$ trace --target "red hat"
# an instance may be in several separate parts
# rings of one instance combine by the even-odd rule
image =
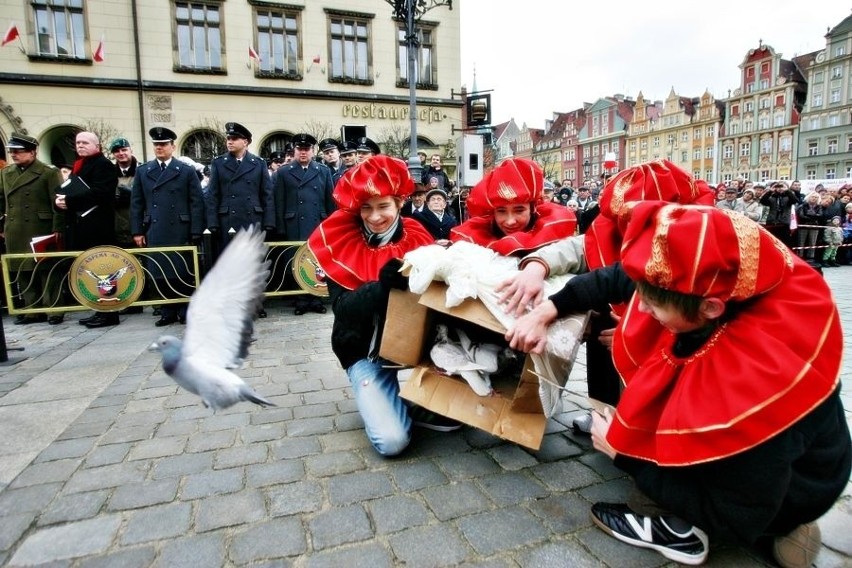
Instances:
[[[341,209],[353,212],[359,210],[362,204],[374,197],[393,196],[404,198],[411,194],[414,189],[414,183],[410,176],[406,163],[399,159],[384,155],[377,155],[347,170],[335,187],[333,197]]]
[[[509,158],[500,163],[494,170],[484,176],[482,180],[471,190],[466,204],[470,216],[474,217],[491,214],[496,207],[541,201],[543,193],[544,179],[542,168],[533,161],[521,158]]]
[[[758,225],[741,214],[708,206],[672,204],[656,201],[632,203],[623,208],[619,220],[624,236],[621,252],[622,265],[631,279],[646,282],[654,286],[676,292],[704,297],[716,297],[724,300],[744,300],[771,290],[790,274],[793,268],[792,253],[782,243]]]

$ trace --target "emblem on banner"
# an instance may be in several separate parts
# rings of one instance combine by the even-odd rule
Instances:
[[[292,264],[292,272],[297,283],[301,289],[313,295],[324,297],[329,295],[327,286],[325,273],[317,262],[313,254],[309,249],[305,243],[297,249]]]
[[[70,289],[75,298],[83,305],[97,311],[113,311],[122,309],[130,305],[140,297],[144,286],[144,275],[142,267],[137,258],[119,247],[107,246],[99,246],[84,251],[73,261],[69,274]]]

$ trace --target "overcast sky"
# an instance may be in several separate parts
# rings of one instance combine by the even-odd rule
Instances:
[[[825,48],[825,33],[850,14],[850,7],[840,2],[777,0],[717,0],[707,1],[657,0],[632,4],[621,0],[578,2],[567,0],[457,0],[453,9],[460,9],[462,82],[471,90],[475,66],[477,90],[492,89],[492,123],[497,124],[514,118],[520,128],[525,121],[530,127],[541,128],[554,111],[568,112],[602,96],[620,93],[635,98],[640,89],[647,100],[665,100],[672,86],[680,96],[700,96],[707,88],[718,99],[739,86],[739,64],[761,39],[786,59]]]

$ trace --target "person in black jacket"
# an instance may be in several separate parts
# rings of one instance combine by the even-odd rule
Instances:
[[[426,192],[426,208],[422,211],[413,214],[412,218],[416,220],[424,226],[438,244],[449,245],[450,230],[454,227],[458,225],[457,219],[447,211],[447,206],[448,198],[446,192],[440,189],[432,189]]]
[[[368,438],[376,451],[385,456],[400,454],[409,444],[412,421],[411,409],[400,398],[396,367],[378,357],[390,290],[408,288],[408,278],[399,273],[405,253],[432,242],[431,236],[416,221],[399,215],[403,200],[415,188],[404,161],[380,154],[348,170],[334,189],[334,198],[340,208],[321,223],[308,240],[308,246],[326,275],[334,316],[331,341],[332,349],[349,377]],[[441,431],[457,429],[460,425],[443,420],[422,425]]]
[[[610,340],[613,360],[626,385],[615,411],[593,415],[592,443],[632,477],[637,489],[627,504],[595,503],[591,518],[601,529],[625,543],[656,550],[673,561],[700,565],[707,557],[709,540],[751,544],[766,541],[780,566],[810,566],[821,544],[817,519],[828,511],[846,487],[852,468],[852,444],[840,396],[839,373],[844,338],[831,292],[822,277],[761,227],[736,213],[712,207],[645,202],[628,204],[621,210],[619,223],[626,227],[620,263],[575,277],[564,288],[517,321],[507,335],[512,347],[534,352],[544,351],[547,325],[556,318],[604,302],[631,302]]]
[[[769,190],[760,197],[760,204],[768,207],[768,211],[765,225],[766,229],[791,249],[794,245],[793,234],[790,226],[791,216],[793,212],[793,207],[799,204],[798,196],[793,191],[789,190],[784,182],[779,181],[772,184]]]

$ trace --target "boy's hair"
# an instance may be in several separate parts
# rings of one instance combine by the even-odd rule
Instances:
[[[681,293],[664,289],[653,285],[643,281],[636,281],[637,292],[641,297],[661,306],[671,307],[681,313],[685,319],[691,322],[698,321],[701,304],[704,299],[702,296]]]

